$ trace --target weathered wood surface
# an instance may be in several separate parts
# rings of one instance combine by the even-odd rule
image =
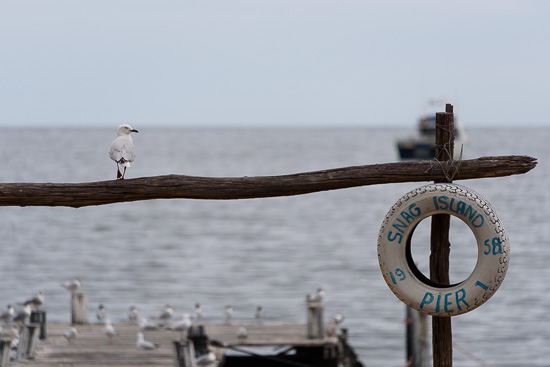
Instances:
[[[451,245],[449,241],[450,223],[450,214],[439,214],[432,216],[431,228],[430,279],[436,283],[442,285],[450,285],[450,279],[449,270],[450,262],[450,255]],[[434,317],[432,319],[432,336],[433,366],[444,367],[452,367],[452,329],[450,317]],[[447,104],[446,109],[446,113],[436,113],[436,148],[435,155],[438,160],[447,160],[454,156],[454,118],[452,105]],[[435,183],[446,182],[442,180],[435,180]],[[449,182],[453,180],[446,180]]]
[[[77,325],[79,334],[71,345],[63,336],[64,331],[71,326],[66,323],[48,323],[48,338],[39,344],[34,359],[22,360],[16,362],[15,367],[28,366],[46,367],[63,366],[81,367],[98,366],[174,366],[174,358],[173,341],[180,340],[181,336],[179,332],[165,330],[161,331],[144,331],[145,339],[161,344],[158,349],[151,351],[144,351],[136,348],[136,335],[139,331],[139,326],[130,324],[117,323],[113,324],[119,335],[113,339],[112,345],[104,333],[104,326],[99,324]],[[205,324],[206,332],[210,340],[218,340],[226,345],[241,346],[271,346],[288,345],[307,346],[333,344],[337,343],[336,338],[329,338],[312,340],[307,338],[306,326],[302,324],[278,324],[252,324],[247,327],[249,335],[245,343],[240,343],[237,336],[239,325],[211,324]]]
[[[144,200],[161,199],[199,199],[216,200],[243,199],[297,195],[323,191],[379,184],[444,180],[474,179],[492,177],[500,177],[525,173],[536,167],[536,159],[528,156],[501,156],[499,157],[485,157],[471,160],[439,162],[435,160],[427,161],[403,162],[358,166],[277,176],[243,177],[199,177],[179,175],[171,175],[120,180],[84,183],[0,183],[0,206],[59,206],[78,207]]]

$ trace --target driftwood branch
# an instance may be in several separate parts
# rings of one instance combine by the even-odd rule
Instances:
[[[350,167],[278,176],[244,177],[226,178],[174,175],[85,183],[0,183],[0,206],[59,206],[78,207],[144,200],[159,199],[197,199],[218,200],[258,198],[297,195],[323,191],[379,184],[444,180],[451,176],[455,180],[506,176],[525,173],[536,167],[536,158],[524,156],[503,156],[499,157],[485,157],[471,160],[443,162],[429,161],[403,162]]]

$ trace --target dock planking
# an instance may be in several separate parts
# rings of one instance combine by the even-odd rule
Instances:
[[[148,351],[140,350],[136,347],[137,333],[141,331],[138,325],[123,323],[115,323],[114,326],[117,331],[118,335],[114,337],[111,343],[105,334],[103,324],[95,324],[77,325],[78,337],[70,342],[62,335],[71,325],[66,323],[47,322],[47,339],[40,342],[36,350],[35,359],[18,360],[13,366],[69,367],[114,366],[174,366],[174,360],[173,342],[181,339],[181,332],[165,330],[144,331],[145,339],[160,344],[159,348]],[[307,329],[305,324],[272,323],[266,324],[253,324],[247,325],[248,337],[244,342],[239,341],[238,334],[239,325],[233,324],[207,324],[203,325],[210,340],[217,340],[227,346],[252,347],[263,347],[284,345],[305,346],[317,346],[336,345],[337,338],[307,339]]]

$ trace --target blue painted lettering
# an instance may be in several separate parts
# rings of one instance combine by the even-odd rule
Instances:
[[[432,293],[428,292],[426,292],[425,296],[424,296],[422,301],[420,305],[421,310],[422,309],[424,305],[431,304],[433,301],[434,297]]]
[[[475,285],[476,286],[478,286],[485,290],[488,290],[488,286],[484,284],[479,281],[477,281]]]
[[[460,306],[460,302],[462,302],[467,306],[465,307],[469,307],[469,304],[463,299],[466,297],[466,293],[464,289],[460,289],[455,293],[456,295],[456,304],[460,312],[461,309],[462,311],[462,307]],[[460,292],[461,296],[459,298],[459,294]]]
[[[394,240],[398,239],[398,243],[400,244],[402,240],[402,234],[400,233],[394,233],[390,231],[388,234],[388,240],[391,242],[396,241]]]
[[[449,306],[453,303],[448,301],[448,297],[452,295],[452,293],[446,293],[444,299],[444,308],[445,312],[449,313],[453,311],[453,309],[449,309],[448,306]]]

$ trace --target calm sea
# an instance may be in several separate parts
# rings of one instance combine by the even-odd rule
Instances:
[[[159,200],[80,208],[0,207],[0,306],[24,301],[44,289],[49,321],[69,321],[69,296],[59,283],[76,275],[84,282],[81,290],[89,296],[91,321],[98,303],[105,303],[110,319],[124,322],[129,305],[139,305],[144,316],[157,314],[167,302],[178,306],[177,313],[190,312],[196,302],[202,303],[206,320],[220,322],[226,304],[233,305],[236,320],[252,320],[256,306],[263,305],[268,321],[306,321],[305,295],[321,286],[326,289],[326,316],[339,313],[346,316],[343,326],[349,329],[351,342],[367,366],[405,366],[404,306],[390,291],[380,273],[376,249],[379,226],[388,209],[404,194],[422,183],[371,186],[291,197],[233,201]],[[487,198],[502,216],[510,236],[512,256],[508,273],[500,289],[487,303],[472,312],[453,318],[453,341],[490,366],[550,366],[550,237],[548,233],[550,213],[550,161],[546,155],[550,128],[536,129],[469,129],[469,142],[464,148],[463,159],[492,155],[528,155],[538,158],[538,166],[529,174],[505,178],[459,181]],[[138,154],[126,178],[171,174],[199,176],[250,176],[277,175],[349,166],[398,161],[395,139],[407,136],[408,131],[395,129],[164,129],[133,126],[141,131],[133,137]],[[114,129],[0,129],[0,182],[87,182],[115,179],[116,168],[107,153],[116,133]],[[452,222],[451,278],[458,281],[467,277],[475,265],[475,244],[468,228]],[[413,254],[420,267],[428,268],[427,234],[419,230],[413,239]],[[455,349],[454,366],[479,366],[477,362]]]

